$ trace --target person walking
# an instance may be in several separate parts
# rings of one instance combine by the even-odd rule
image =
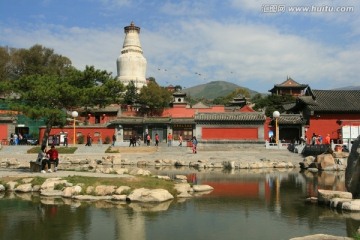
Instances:
[[[181,133],[179,136],[179,145],[181,148],[183,140],[182,135]]]
[[[69,147],[68,146],[68,135],[66,134],[64,135],[64,139],[63,146]]]
[[[195,155],[197,152],[197,146],[198,142],[195,136],[193,136],[192,141],[192,150]]]
[[[116,135],[114,134],[113,133],[112,142],[112,146],[115,146],[116,139]]]
[[[172,141],[173,137],[171,133],[169,133],[167,137],[168,143],[168,147],[172,146]]]
[[[148,148],[150,145],[151,138],[149,133],[148,135],[147,133],[146,140]]]
[[[155,146],[158,146],[159,142],[159,136],[156,132],[155,139]]]
[[[90,133],[88,133],[87,138],[87,142],[85,146],[91,146],[92,139],[90,135]]]
[[[52,145],[50,150],[45,153],[49,156],[48,171],[48,172],[52,172],[51,169],[51,164],[52,162],[56,165],[55,166],[54,170],[56,173],[58,165],[59,161],[59,155],[57,150],[54,145]]]

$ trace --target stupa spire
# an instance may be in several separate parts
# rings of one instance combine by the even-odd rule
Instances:
[[[122,50],[120,55],[117,60],[117,79],[122,82],[125,86],[129,84],[132,80],[134,82],[135,86],[139,89],[146,85],[146,70],[147,62],[143,54],[139,36],[140,32],[140,27],[135,26],[134,21],[128,26],[124,27],[125,37]]]

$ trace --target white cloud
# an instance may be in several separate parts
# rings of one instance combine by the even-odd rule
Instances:
[[[230,81],[257,91],[265,92],[275,84],[283,82],[288,74],[300,83],[306,83],[315,88],[322,89],[359,84],[356,74],[359,65],[360,53],[360,45],[356,43],[351,45],[337,46],[324,44],[301,36],[284,32],[275,26],[258,23],[240,23],[235,21],[225,24],[216,20],[194,19],[160,23],[157,29],[142,29],[140,38],[148,65],[147,76],[153,76],[162,84],[182,85],[188,87],[210,81],[219,80]],[[53,48],[55,52],[68,57],[72,60],[74,66],[80,69],[84,69],[85,65],[93,65],[97,68],[113,72],[116,76],[116,60],[120,53],[124,38],[123,30],[117,27],[115,31],[111,27],[100,29],[81,28],[77,27],[69,28],[53,25],[0,27],[0,42],[5,43],[13,47],[23,47],[27,48],[38,43],[46,47]]]

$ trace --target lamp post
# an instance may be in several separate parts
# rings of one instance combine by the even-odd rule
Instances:
[[[276,136],[275,140],[277,145],[278,145],[279,139],[279,130],[278,123],[278,119],[280,116],[280,115],[279,111],[274,111],[273,114],[273,118],[275,118],[275,126]]]
[[[78,117],[78,113],[77,111],[73,111],[71,114],[74,119],[73,124],[73,133],[74,131],[73,136],[73,144],[75,147],[76,141],[76,117]]]

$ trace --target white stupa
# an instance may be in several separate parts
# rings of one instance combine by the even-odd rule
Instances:
[[[146,76],[146,72],[147,62],[143,55],[142,47],[141,46],[139,37],[140,31],[140,27],[135,26],[133,22],[128,26],[124,27],[125,37],[123,47],[121,51],[121,55],[117,58],[117,79],[122,82],[125,86],[129,84],[132,80],[136,87],[140,89],[147,84],[145,74]]]

